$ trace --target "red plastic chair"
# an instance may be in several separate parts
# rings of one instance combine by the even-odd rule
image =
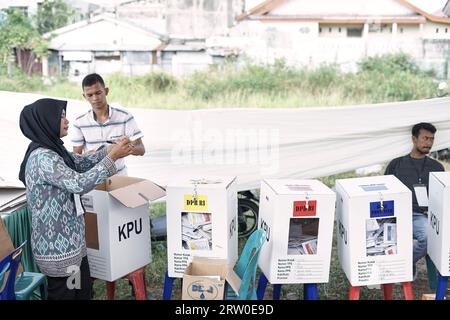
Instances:
[[[145,278],[145,268],[142,268],[132,272],[122,278],[128,279],[131,283],[135,292],[135,296],[136,300],[147,300],[147,294]],[[111,282],[107,281],[106,283],[107,299],[110,300],[114,300],[115,294],[115,281]]]
[[[404,282],[402,283],[405,299],[406,300],[413,300],[414,298],[412,288],[412,282]],[[350,284],[349,291],[349,300],[359,300],[360,288],[362,287],[358,286],[351,286]],[[392,288],[392,283],[387,283],[389,284],[383,284],[384,299],[387,300],[392,300],[393,298],[392,292],[393,286]]]

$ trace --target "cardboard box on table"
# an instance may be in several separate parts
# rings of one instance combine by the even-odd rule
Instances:
[[[228,283],[235,292],[238,293],[241,281],[239,277],[233,270],[234,264],[229,265],[227,260],[201,257],[196,257],[194,256],[191,263],[187,267],[183,276],[182,295],[182,300],[223,300],[225,291],[225,283]]]
[[[427,245],[427,252],[441,275],[446,276],[450,276],[450,190],[450,172],[431,172],[429,178],[429,202],[428,221],[427,232],[428,236]]]
[[[182,278],[186,268],[194,256],[226,259],[229,264],[235,264],[238,255],[237,240],[237,194],[235,177],[203,177],[201,178],[181,178],[168,184],[167,189],[167,205],[166,209],[167,227],[168,273],[170,277]]]
[[[305,180],[270,179],[262,181],[261,186],[259,217],[258,227],[266,231],[266,244],[262,247],[258,263],[270,283],[275,284],[300,283],[319,283],[328,282],[329,276],[336,195],[332,190],[318,180]]]
[[[91,276],[100,279],[108,281],[114,281],[150,263],[151,259],[151,245],[149,211],[149,202],[160,198],[165,195],[164,189],[148,180],[123,176],[114,176],[107,179],[94,190],[82,196],[82,202],[85,209],[86,237],[86,243]]]
[[[338,244],[339,260],[344,271],[352,286],[360,286],[412,281],[412,193],[402,182],[392,175],[378,176],[336,180],[337,204],[337,219],[336,223]]]

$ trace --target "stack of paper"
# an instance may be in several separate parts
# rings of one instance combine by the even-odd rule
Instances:
[[[182,212],[182,240],[183,248],[191,250],[212,250],[212,228],[210,216],[210,213],[204,213]]]
[[[397,252],[396,218],[390,219],[370,219],[366,220],[366,240],[367,256],[386,255],[396,254]]]
[[[289,238],[288,247],[288,254],[292,255],[297,254],[303,255],[312,254],[317,254],[317,236],[306,235],[304,234],[299,234],[301,235],[296,235],[292,236]]]

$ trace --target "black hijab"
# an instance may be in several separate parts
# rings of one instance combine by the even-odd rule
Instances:
[[[22,162],[19,175],[19,179],[26,185],[25,176],[25,168],[31,152],[40,147],[49,149],[59,154],[63,159],[66,165],[75,170],[75,164],[71,155],[63,145],[64,143],[60,138],[60,129],[62,112],[66,110],[67,101],[51,99],[45,99],[40,99],[31,104],[24,107],[20,115],[20,128],[25,137],[32,141],[29,145]]]

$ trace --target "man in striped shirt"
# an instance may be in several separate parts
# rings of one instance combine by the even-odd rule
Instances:
[[[121,108],[109,106],[106,98],[110,89],[105,86],[104,81],[100,75],[94,73],[88,75],[84,78],[82,83],[83,95],[87,101],[91,104],[92,109],[77,118],[74,124],[72,143],[73,143],[73,151],[80,154],[87,151],[95,150],[103,144],[112,142],[123,136],[128,136],[132,143],[133,148],[132,155],[144,155],[145,149],[141,139],[143,135],[139,129],[131,113]],[[120,159],[115,162],[119,175],[127,175],[127,171],[124,159]]]

